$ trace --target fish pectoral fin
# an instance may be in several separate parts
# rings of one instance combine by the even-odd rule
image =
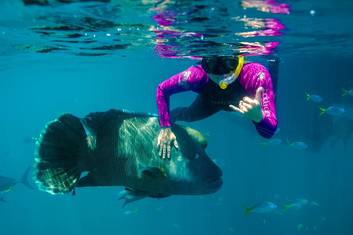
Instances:
[[[77,183],[76,187],[82,187],[97,186],[97,184],[92,176],[91,172],[90,174],[89,172],[88,174],[79,179],[78,183]]]
[[[119,195],[119,200],[124,200],[122,207],[124,208],[127,204],[132,203],[132,202],[140,200],[148,196],[147,193],[129,188],[125,188],[125,190],[121,191]]]
[[[132,195],[147,195],[147,193],[143,191],[134,189],[134,188],[125,187],[125,188],[121,193]]]
[[[159,178],[164,178],[166,175],[165,174],[160,168],[156,167],[147,167],[142,170],[142,172],[144,176],[148,176],[148,177],[156,179]]]

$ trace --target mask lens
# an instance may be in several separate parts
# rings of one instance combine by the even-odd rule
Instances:
[[[207,72],[212,74],[221,75],[227,74],[234,70],[235,64],[236,66],[236,61],[227,57],[213,57],[205,60],[205,64],[207,69]]]

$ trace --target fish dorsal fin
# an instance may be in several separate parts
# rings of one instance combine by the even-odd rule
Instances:
[[[144,113],[132,112],[124,109],[120,110],[115,109],[111,109],[105,112],[94,112],[90,113],[84,118],[85,124],[94,130],[100,129],[101,128],[106,125],[109,125],[112,121],[113,123],[118,122],[118,123],[128,118],[139,117],[156,117],[156,115],[149,113]]]
[[[143,169],[142,172],[143,175],[154,179],[163,178],[167,177],[166,176],[165,174],[160,168],[156,167],[147,167]]]

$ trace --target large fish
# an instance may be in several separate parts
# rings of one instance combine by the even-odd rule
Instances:
[[[172,195],[197,195],[214,193],[219,190],[222,184],[222,171],[208,156],[205,150],[207,142],[200,132],[190,128],[174,125],[172,128],[178,140],[179,150],[173,149],[171,160],[164,160],[159,157],[156,139],[160,129],[157,117],[149,114],[134,113],[118,110],[108,110],[110,111],[92,113],[81,119],[70,114],[63,115],[46,126],[37,143],[36,164],[36,173],[37,183],[40,189],[53,194],[59,194],[73,192],[76,187],[117,186],[126,186],[126,191],[121,194],[121,199],[125,199],[125,203],[146,197],[166,197]]]
[[[20,180],[4,176],[0,176],[0,193],[3,192],[7,192],[11,191],[13,187],[19,183],[21,183],[27,187],[31,189],[32,189],[32,187],[29,182],[28,179],[30,168],[27,168],[23,174]]]

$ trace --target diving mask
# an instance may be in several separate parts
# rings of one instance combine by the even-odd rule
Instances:
[[[244,64],[244,56],[239,56],[238,59],[238,64],[236,68],[232,73],[225,75],[224,79],[220,80],[218,84],[221,89],[227,89],[228,85],[229,85],[235,81],[238,77],[240,74],[242,68]]]

